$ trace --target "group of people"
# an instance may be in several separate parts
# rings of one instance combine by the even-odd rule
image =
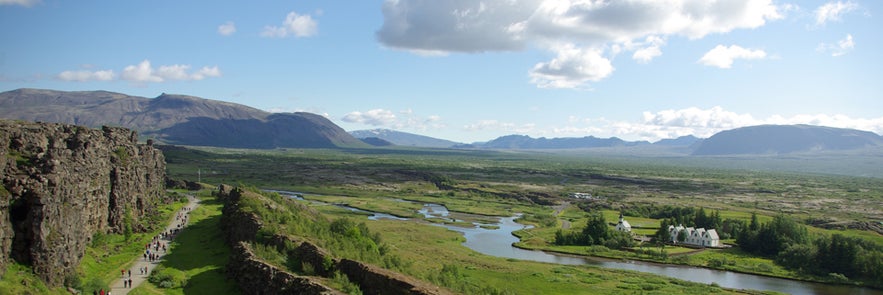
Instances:
[[[164,254],[168,251],[168,243],[163,240],[171,240],[185,225],[189,217],[190,207],[184,207],[178,214],[175,221],[180,221],[175,228],[169,230],[161,233],[153,238],[153,240],[145,245],[145,250],[143,254],[144,261],[153,262],[160,260],[161,258],[160,252]],[[123,283],[123,288],[133,288],[132,271],[123,269],[121,272],[121,276]],[[139,267],[139,271],[141,275],[146,276],[150,274],[150,270],[147,265],[143,267]],[[111,295],[111,291],[102,289],[92,293],[95,295]]]

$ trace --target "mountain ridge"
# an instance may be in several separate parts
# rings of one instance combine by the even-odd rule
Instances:
[[[360,130],[350,131],[349,133],[355,137],[360,139],[371,138],[371,137],[378,138],[399,146],[411,146],[437,148],[449,148],[460,144],[460,143],[448,140],[442,139],[416,134],[393,130],[387,129],[372,129],[368,130]]]
[[[369,146],[354,138],[328,119],[311,113],[271,113],[244,105],[186,95],[163,93],[155,98],[148,98],[100,90],[96,91],[65,91],[23,88],[0,93],[0,117],[11,119],[63,123],[97,127],[104,125],[126,127],[137,131],[143,135],[170,144],[195,145],[241,148],[309,147],[314,148],[363,147]]]
[[[808,125],[760,125],[737,128],[720,132],[699,143],[691,155],[705,156],[722,155],[735,155],[742,154],[751,155],[774,154],[788,154],[792,153],[834,150],[850,150],[883,145],[883,137],[873,132],[842,128]]]

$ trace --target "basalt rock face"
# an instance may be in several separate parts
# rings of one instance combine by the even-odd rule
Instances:
[[[241,207],[241,202],[254,202],[260,195],[227,185],[220,185],[215,195],[224,203],[221,220],[221,227],[225,234],[227,242],[233,249],[227,268],[228,277],[236,280],[243,294],[338,294],[335,290],[329,289],[317,282],[316,277],[294,275],[257,258],[249,247],[249,243],[262,243],[274,247],[285,254],[289,260],[310,265],[317,275],[331,278],[337,270],[347,276],[350,281],[356,283],[364,294],[448,295],[452,293],[442,288],[418,280],[409,276],[358,261],[334,258],[330,252],[305,239],[277,233],[271,236],[263,235],[259,240],[257,237],[265,225],[258,215]],[[271,209],[275,204],[258,200],[266,208]]]
[[[359,284],[361,289],[364,294],[380,295],[384,294],[397,295],[435,295],[452,294],[447,291],[438,287],[418,281],[410,277],[375,266],[352,260],[346,259],[342,259],[337,266],[341,272],[347,275],[349,280]]]
[[[10,259],[32,266],[35,273],[51,286],[60,286],[67,275],[73,275],[94,233],[122,233],[129,229],[136,232],[144,229],[143,219],[154,212],[158,203],[167,202],[164,191],[165,164],[162,152],[149,145],[138,144],[136,133],[128,129],[105,127],[100,130],[72,125],[0,120],[0,237],[0,272],[4,271]]]
[[[234,246],[228,267],[228,271],[233,279],[237,281],[243,294],[301,294],[332,295],[345,294],[323,285],[318,279],[312,277],[298,276],[262,261],[254,255],[247,243],[239,241]]]

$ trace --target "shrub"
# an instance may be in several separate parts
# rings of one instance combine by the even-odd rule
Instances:
[[[166,268],[162,266],[158,266],[151,274],[148,278],[148,281],[156,285],[161,288],[182,288],[186,286],[189,279],[186,274],[182,271],[175,269],[170,268]]]
[[[67,287],[75,289],[79,289],[83,288],[81,279],[78,275],[74,274],[70,274],[65,277],[64,282],[64,286]]]
[[[96,277],[89,280],[83,287],[83,293],[87,294],[91,294],[98,291],[102,289],[106,290],[110,290],[109,289],[105,283],[100,279]]]

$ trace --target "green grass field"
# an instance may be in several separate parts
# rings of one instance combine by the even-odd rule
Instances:
[[[222,205],[215,198],[200,193],[200,205],[190,213],[190,223],[175,239],[171,245],[171,253],[164,257],[160,265],[166,268],[181,271],[188,278],[187,285],[182,288],[163,289],[147,282],[132,290],[131,294],[239,294],[237,286],[225,277],[224,270],[231,250],[224,244],[222,232],[219,225]]]

